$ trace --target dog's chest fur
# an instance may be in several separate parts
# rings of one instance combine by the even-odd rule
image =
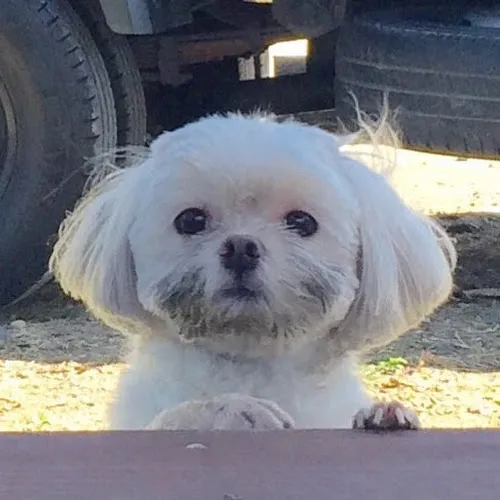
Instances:
[[[110,409],[110,427],[114,429],[139,429],[148,425],[159,412],[173,408],[184,401],[204,400],[226,393],[237,393],[270,399],[276,402],[295,419],[297,428],[349,428],[354,414],[360,409],[370,405],[370,401],[357,375],[355,362],[348,358],[339,359],[327,373],[310,368],[305,369],[296,357],[284,356],[267,360],[244,361],[214,354],[204,350],[164,340],[150,339],[133,352],[128,370],[121,377],[116,398]]]

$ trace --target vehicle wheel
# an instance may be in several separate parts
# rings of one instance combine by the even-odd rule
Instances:
[[[398,110],[397,119],[402,132],[405,145],[411,148],[437,152],[488,157],[500,156],[500,30],[468,25],[464,20],[467,11],[449,7],[420,7],[368,13],[349,22],[341,29],[336,58],[336,107],[340,120],[350,128],[354,125],[355,115],[351,91],[356,97],[362,110],[370,114],[379,112],[383,97],[387,92],[390,108]]]
[[[3,0],[0,16],[0,303],[5,304],[20,294],[43,274],[50,251],[49,243],[67,209],[71,207],[80,194],[85,178],[81,167],[84,159],[116,146],[116,118],[112,89],[103,60],[87,29],[65,0]]]
[[[133,53],[125,37],[113,33],[107,25],[98,0],[73,0],[72,5],[87,26],[101,53],[109,75],[114,96],[117,118],[118,146],[133,145],[144,145],[146,140],[147,126],[147,116],[144,92],[140,73]]]

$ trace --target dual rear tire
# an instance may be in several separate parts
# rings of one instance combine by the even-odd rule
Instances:
[[[4,0],[0,13],[0,305],[6,304],[21,294],[44,273],[51,248],[51,242],[67,210],[72,207],[80,195],[85,181],[82,167],[88,158],[120,145],[144,143],[146,134],[146,113],[140,75],[126,40],[113,34],[96,13],[98,5],[90,1],[78,0],[71,4],[66,0]]]
[[[377,116],[386,97],[391,110],[397,110],[396,117],[406,146],[414,149],[440,153],[478,157],[499,158],[500,151],[500,10],[490,9],[490,22],[481,24],[468,21],[474,3],[469,1],[443,3],[420,0],[411,6],[371,12],[363,12],[349,22],[345,23],[340,31],[336,54],[335,108],[339,117],[348,128],[355,128],[356,114],[352,94],[363,112]]]

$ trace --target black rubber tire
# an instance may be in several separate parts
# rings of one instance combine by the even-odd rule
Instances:
[[[391,109],[399,109],[397,120],[403,134],[403,141],[407,147],[428,151],[469,156],[496,157],[500,156],[500,29],[490,29],[467,26],[462,22],[462,14],[458,8],[446,7],[441,11],[435,6],[374,12],[363,15],[345,25],[340,33],[336,58],[336,82],[335,103],[339,119],[350,128],[354,127],[355,113],[350,92],[354,93],[362,111],[377,115],[383,100],[383,94],[387,93]]]
[[[147,132],[147,115],[144,91],[139,69],[134,55],[125,36],[118,35],[111,31],[105,22],[105,18],[98,0],[72,0],[72,5],[89,29],[101,53],[109,75],[114,96],[117,118],[118,146],[133,145],[145,145]]]
[[[67,209],[71,208],[81,192],[85,178],[82,168],[85,159],[116,146],[116,118],[113,94],[104,62],[89,32],[66,0],[4,0],[0,9],[0,85],[3,89],[4,110],[8,108],[9,119],[4,120],[5,129],[16,130],[5,144],[10,159],[0,165],[0,304],[5,304],[20,294],[43,274],[50,251],[50,242]]]

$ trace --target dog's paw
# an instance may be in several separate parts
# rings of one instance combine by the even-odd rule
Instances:
[[[288,429],[294,427],[293,419],[273,401],[249,396],[234,394],[228,394],[206,401],[200,401],[186,402],[171,410],[164,411],[158,415],[148,427],[148,429],[182,430],[265,430]]]
[[[353,429],[359,429],[381,431],[408,430],[415,430],[420,429],[421,425],[417,416],[413,411],[407,408],[402,404],[398,402],[378,402],[368,408],[359,410],[354,417],[353,422]]]

